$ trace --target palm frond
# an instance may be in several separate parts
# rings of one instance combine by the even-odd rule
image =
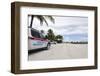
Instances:
[[[53,17],[52,16],[48,16],[36,15],[31,15],[31,20],[30,27],[32,27],[34,17],[35,17],[39,20],[41,25],[43,25],[43,22],[45,22],[48,27],[48,23],[46,19],[47,18],[54,23],[55,23],[55,21]]]
[[[35,17],[38,17],[36,18],[40,20],[40,24],[43,25],[43,22],[47,23],[45,24],[48,25],[48,23],[44,17],[40,15],[39,15]]]
[[[55,21],[53,17],[51,16],[44,16],[46,17],[51,21],[54,23],[55,23]]]

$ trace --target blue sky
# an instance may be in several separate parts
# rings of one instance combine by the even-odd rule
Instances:
[[[46,35],[46,32],[47,34],[48,29],[52,29],[55,35],[62,35],[63,37],[63,41],[66,41],[64,42],[69,41],[88,41],[88,17],[82,17],[68,16],[52,16],[55,20],[55,24],[54,24],[47,19],[49,26],[47,26],[44,22],[42,26],[40,25],[39,20],[35,18],[33,24],[33,26],[32,27],[38,30],[44,30]],[[29,16],[29,21],[30,23],[30,19],[31,19]]]
[[[87,41],[88,39],[88,35],[86,34],[72,34],[68,35],[63,35],[65,41],[70,41],[68,42],[73,41]]]

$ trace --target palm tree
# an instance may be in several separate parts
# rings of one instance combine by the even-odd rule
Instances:
[[[54,18],[52,16],[48,16],[36,15],[28,15],[31,16],[31,21],[30,25],[31,29],[32,27],[34,17],[35,17],[39,20],[41,25],[43,25],[43,22],[45,22],[48,27],[48,22],[46,20],[47,17],[51,22],[55,23]]]
[[[63,39],[63,36],[62,35],[58,35],[56,36],[56,40],[58,43],[62,43]]]
[[[46,37],[48,39],[51,41],[55,41],[55,35],[52,29],[49,29],[47,34]]]

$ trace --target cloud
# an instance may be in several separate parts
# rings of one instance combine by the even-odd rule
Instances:
[[[54,28],[52,27],[55,31],[56,34],[68,35],[71,34],[82,34],[83,32],[83,34],[88,32],[88,26],[80,25],[75,26],[77,25],[68,25],[70,26],[59,27],[61,28],[55,27]]]
[[[89,32],[88,31],[88,18],[86,17],[60,17],[54,16],[56,23],[55,21],[55,25],[50,25],[50,27],[54,29],[56,34],[60,34],[64,35],[71,34],[75,34],[80,33],[78,34],[82,33],[80,34],[85,33]]]

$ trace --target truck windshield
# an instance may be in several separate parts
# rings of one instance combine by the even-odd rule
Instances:
[[[45,38],[43,34],[41,33],[40,32],[40,37],[44,39]]]
[[[31,29],[31,35],[34,37],[40,38],[40,36],[39,32],[36,31]]]

